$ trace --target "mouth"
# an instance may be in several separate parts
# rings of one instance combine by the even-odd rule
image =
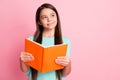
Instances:
[[[50,23],[46,24],[49,26],[55,23],[56,22],[52,22]]]

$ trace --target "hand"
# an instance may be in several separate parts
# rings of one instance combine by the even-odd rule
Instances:
[[[31,54],[27,52],[21,52],[20,56],[20,60],[24,62],[34,61],[32,60],[34,60],[34,56]]]
[[[64,56],[62,57],[56,57],[58,58],[54,61],[58,64],[64,66],[68,66],[70,63],[70,59],[68,57]]]

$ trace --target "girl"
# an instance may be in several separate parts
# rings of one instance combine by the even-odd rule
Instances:
[[[20,57],[20,64],[21,70],[27,74],[29,78],[29,80],[61,80],[61,76],[67,76],[71,71],[71,62],[69,57],[70,55],[70,43],[69,39],[62,36],[61,32],[61,28],[59,16],[57,11],[54,6],[53,6],[50,4],[46,3],[42,5],[37,9],[36,16],[36,25],[37,29],[34,35],[34,36],[29,37],[30,39],[35,41],[43,45],[44,46],[56,45],[59,44],[66,43],[68,44],[67,55],[65,56],[59,57],[55,60],[56,64],[63,65],[64,67],[63,69],[49,72],[43,73],[41,73],[29,66],[24,63],[25,62],[31,61],[34,60],[34,56],[33,56],[29,53],[25,52],[21,52]]]

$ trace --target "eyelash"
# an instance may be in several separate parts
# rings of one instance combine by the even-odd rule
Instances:
[[[43,16],[40,18],[45,19],[47,18],[47,16]],[[56,15],[52,14],[51,17],[54,17]]]
[[[51,15],[54,17],[56,15]]]

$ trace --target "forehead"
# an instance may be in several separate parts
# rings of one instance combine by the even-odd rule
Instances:
[[[52,14],[56,14],[55,11],[49,8],[46,8],[42,9],[42,10],[40,14],[41,15],[47,15]]]

